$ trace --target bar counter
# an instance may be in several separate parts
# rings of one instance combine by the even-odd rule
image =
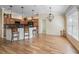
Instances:
[[[5,30],[6,34],[6,40],[12,40],[10,41],[16,40],[20,40],[29,39],[33,38],[34,34],[33,35],[33,30],[35,30],[35,27],[30,27],[22,25],[17,26],[13,25],[7,25],[6,28],[6,32]],[[14,38],[12,37],[15,36]],[[25,37],[26,35],[27,37]],[[28,35],[29,36],[27,36],[27,35]]]

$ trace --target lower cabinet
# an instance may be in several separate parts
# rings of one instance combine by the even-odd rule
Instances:
[[[24,28],[18,28],[19,36],[19,40],[23,40],[24,38]]]

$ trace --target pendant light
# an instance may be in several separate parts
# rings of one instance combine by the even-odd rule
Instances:
[[[21,7],[22,11],[22,20],[23,18],[23,11],[24,7],[23,6]]]
[[[13,6],[11,5],[9,6],[11,11],[10,14],[10,19],[12,16],[12,12]]]
[[[48,20],[51,22],[54,18],[54,14],[53,16],[51,9],[53,8],[49,7],[49,11]]]
[[[32,20],[34,16],[34,10],[32,8]]]

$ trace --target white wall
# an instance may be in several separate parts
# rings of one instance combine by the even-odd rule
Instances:
[[[43,22],[42,24],[42,18],[39,18],[39,32],[41,35],[43,28],[42,30],[43,25],[42,27]]]
[[[47,29],[44,27],[46,25],[43,23],[47,22],[45,21],[46,19],[46,14],[44,13],[45,14],[40,14],[39,17],[39,33],[43,34],[45,32],[43,31]],[[44,20],[45,22],[43,22]]]
[[[60,31],[64,29],[64,17],[63,16],[58,14],[54,14],[54,20],[53,18],[52,22],[49,22],[48,18],[46,21],[46,34],[53,35],[60,35]]]
[[[42,15],[40,15],[40,23],[41,25],[40,25],[40,29],[41,31],[40,31],[41,33],[45,33],[46,30],[46,34],[48,34],[48,35],[60,35],[60,31],[64,29],[64,17],[62,15],[56,13],[54,14],[54,19],[51,22],[47,19],[48,14],[42,14]],[[44,24],[46,22],[46,24]],[[44,22],[44,21],[46,21]],[[46,27],[45,27],[46,26]]]
[[[0,7],[0,37],[2,37],[2,9]]]

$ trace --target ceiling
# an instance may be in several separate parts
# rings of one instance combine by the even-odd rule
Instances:
[[[23,11],[25,16],[31,16],[32,14],[32,9],[35,10],[35,13],[39,13],[40,14],[45,13],[49,13],[49,7],[51,6],[52,7],[52,11],[53,13],[64,14],[66,10],[69,6],[70,5],[13,5],[12,11],[17,13],[22,14],[22,10],[21,6],[25,7],[24,8]],[[3,8],[10,9],[9,5],[0,5],[0,8]]]

